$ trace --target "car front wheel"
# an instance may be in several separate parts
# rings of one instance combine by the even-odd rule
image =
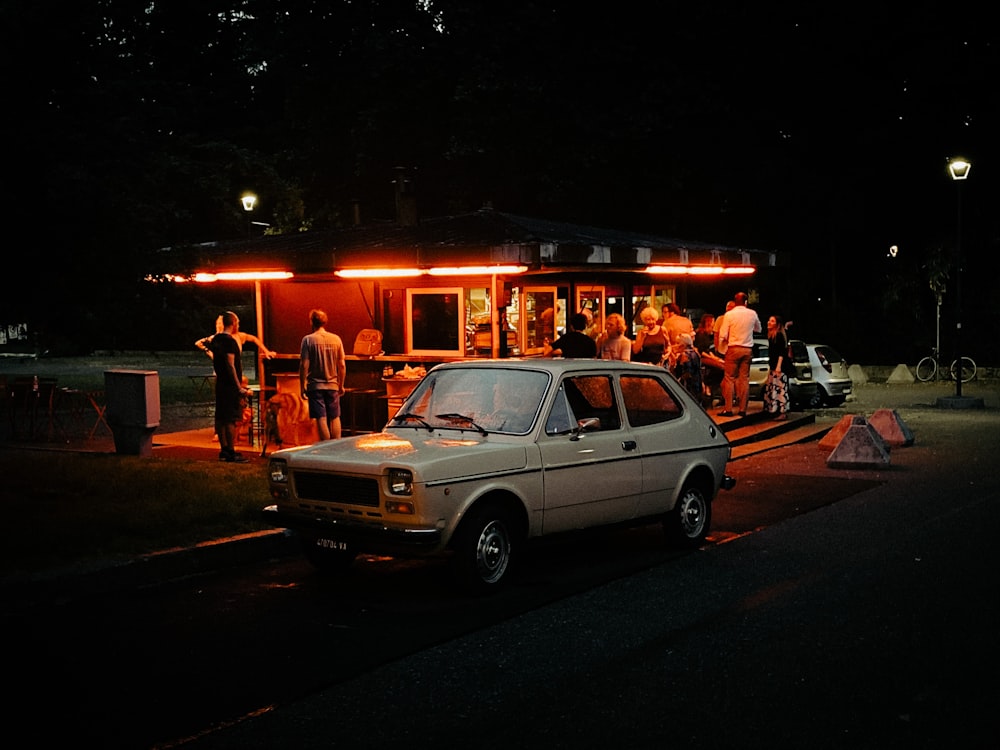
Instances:
[[[667,516],[664,522],[664,528],[670,541],[686,548],[696,548],[704,543],[709,530],[711,519],[711,503],[704,491],[696,485],[690,483],[683,490],[674,508]]]
[[[512,555],[514,527],[510,514],[498,505],[489,504],[472,510],[457,530],[454,544],[455,558],[455,572],[461,586],[470,593],[478,595],[490,593],[498,589],[506,582]]]

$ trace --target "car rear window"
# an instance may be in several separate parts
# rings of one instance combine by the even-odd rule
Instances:
[[[660,423],[677,418],[681,413],[681,405],[660,379],[654,377],[638,376],[622,376],[621,387],[629,423],[634,427],[643,426]]]
[[[804,342],[797,340],[789,341],[792,354],[793,361],[801,363],[808,363],[809,359],[808,350]]]
[[[825,358],[829,363],[837,363],[843,361],[843,357],[836,350],[829,346],[824,345],[815,347],[818,354]]]

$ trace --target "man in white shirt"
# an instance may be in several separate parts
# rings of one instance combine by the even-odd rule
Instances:
[[[741,417],[746,415],[749,392],[749,378],[754,334],[762,332],[762,325],[756,312],[747,306],[747,294],[740,292],[735,295],[733,308],[725,313],[719,332],[719,341],[725,348],[725,367],[722,385],[723,409],[717,414],[724,417],[733,416],[732,407],[735,387],[736,404]]]

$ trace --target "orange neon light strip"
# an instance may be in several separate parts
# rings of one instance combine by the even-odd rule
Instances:
[[[294,274],[286,271],[241,271],[237,272],[198,273],[193,277],[196,282],[209,283],[217,281],[237,281],[260,280],[280,280],[292,278]]]
[[[501,265],[499,266],[480,266],[458,267],[448,267],[432,268],[427,270],[427,275],[436,276],[475,275],[502,274],[516,274],[525,273],[529,267],[522,265]]]
[[[342,269],[335,271],[335,275],[341,278],[402,278],[426,275],[433,276],[477,275],[500,274],[514,274],[527,272],[528,267],[520,265],[503,265],[497,266],[439,267],[426,269],[414,268],[378,268]]]
[[[335,271],[335,275],[341,278],[405,278],[419,276],[423,274],[423,270],[416,268],[372,268],[368,269],[343,269]]]
[[[757,269],[753,266],[730,266],[726,267],[714,265],[698,266],[672,265],[652,265],[643,270],[647,273],[657,274],[710,276],[731,275],[753,275]]]

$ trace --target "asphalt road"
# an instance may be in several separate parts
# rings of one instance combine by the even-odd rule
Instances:
[[[861,470],[830,469],[815,443],[792,446],[731,463],[740,485],[718,501],[713,545],[690,555],[663,555],[649,532],[614,536],[618,549],[583,545],[539,552],[517,585],[524,603],[507,609],[499,602],[477,622],[460,619],[474,609],[449,600],[434,572],[414,568],[362,571],[361,581],[329,587],[296,567],[248,574],[245,591],[214,577],[167,589],[165,600],[154,589],[129,596],[144,603],[137,622],[115,594],[79,598],[76,604],[54,607],[34,634],[11,640],[17,698],[6,709],[29,704],[45,724],[24,725],[22,714],[5,712],[8,727],[23,727],[35,736],[83,737],[106,731],[104,746],[132,746],[115,729],[174,712],[195,713],[226,700],[219,690],[247,690],[262,697],[248,710],[211,725],[191,715],[190,726],[206,729],[165,745],[217,748],[320,747],[665,747],[993,747],[1000,693],[990,681],[1000,665],[995,636],[1000,619],[993,601],[997,587],[998,480],[993,476],[1000,418],[995,391],[986,389],[987,409],[965,412],[936,409],[934,390],[917,385],[884,391],[866,388],[879,402],[860,400],[821,418],[896,408],[917,436],[914,446],[893,450],[891,467]],[[298,670],[312,681],[274,691],[274,680]],[[608,575],[601,565],[629,557],[621,573]]]
[[[1000,481],[996,467],[1000,415],[994,406],[973,412],[933,409],[933,400],[894,407],[917,437],[913,446],[892,450],[892,467],[871,474],[872,483],[860,492],[770,526],[560,600],[395,661],[286,705],[279,705],[195,741],[197,748],[345,747],[601,748],[605,747],[764,748],[993,748],[1000,728],[1000,693],[995,676],[1000,668],[999,550],[994,540],[1000,527]],[[813,443],[785,448],[732,465],[750,477],[760,461],[807,493],[813,483],[863,477],[857,471],[829,470]],[[380,646],[357,632],[358,649]]]

